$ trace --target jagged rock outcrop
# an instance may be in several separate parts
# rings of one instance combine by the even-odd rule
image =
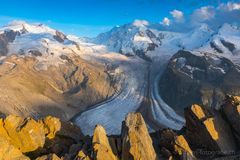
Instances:
[[[107,137],[105,129],[102,126],[98,125],[95,128],[93,136],[93,138],[92,142],[93,146],[94,160],[116,160],[118,159],[113,153]]]
[[[61,130],[57,132],[57,135],[60,136],[64,137],[68,137],[77,142],[83,139],[84,136],[80,128],[75,125],[71,122],[67,122],[63,121],[61,123]]]
[[[145,123],[143,118],[140,113],[129,113],[126,118],[125,122],[123,123],[122,130],[122,156],[122,160],[136,160],[141,159],[152,160],[156,160],[157,158],[155,151],[152,144],[152,141]]]
[[[0,136],[0,160],[29,160],[31,159],[24,155],[23,155],[21,151],[13,145],[5,138]]]
[[[222,117],[219,112],[209,110],[198,105],[192,105],[192,106],[188,108],[185,110],[186,126],[186,137],[188,141],[193,148],[195,150],[210,151],[214,151],[213,153],[221,155],[228,154],[231,152],[235,152],[237,148],[236,147],[236,143],[233,135],[229,125]]]
[[[62,160],[55,154],[48,154],[50,155],[46,155],[36,158],[36,160]]]
[[[113,153],[119,157],[121,156],[122,150],[122,141],[121,136],[108,136],[108,139],[113,152]]]
[[[174,144],[174,150],[177,154],[178,155],[182,158],[185,156],[189,157],[190,158],[191,156],[191,159],[194,159],[194,156],[192,151],[191,148],[190,148],[188,143],[183,135],[178,135],[180,136],[175,137]]]
[[[43,160],[122,160],[156,160],[160,159],[177,160],[183,160],[212,159],[219,160],[226,159],[233,160],[239,158],[239,150],[237,146],[238,132],[239,114],[238,109],[239,101],[239,97],[233,96],[227,96],[225,101],[220,110],[214,110],[194,104],[185,109],[186,125],[179,131],[174,131],[170,129],[159,130],[150,135],[143,118],[140,113],[129,113],[123,123],[121,135],[114,135],[108,136],[104,128],[100,125],[95,126],[93,137],[83,135],[80,129],[70,122],[63,122],[57,118],[49,116],[43,119],[37,121],[30,118],[23,118],[11,115],[4,118],[0,119],[0,159],[9,160],[28,160],[32,159]]]
[[[91,160],[87,154],[86,156],[86,153],[82,150],[80,150],[76,158],[78,160]]]
[[[30,118],[25,118],[25,119],[21,117],[10,115],[11,116],[7,116],[5,120],[3,121],[4,125],[5,126],[3,126],[8,135],[8,138],[13,145],[20,149],[20,151],[24,153],[28,152],[33,151],[44,146],[45,140],[45,136],[44,129],[41,124]]]
[[[240,112],[240,97],[238,96],[227,96],[224,104],[223,104],[221,109],[227,120],[231,126],[233,130],[234,135],[235,135],[238,140],[238,144],[240,144]]]
[[[193,152],[184,136],[183,135],[179,135],[173,131],[169,129],[164,130],[160,131],[159,132],[159,138],[158,138],[160,149],[161,156],[162,156],[167,159],[173,158],[174,159],[182,159],[186,156],[190,157],[193,159],[195,158],[193,154]]]
[[[65,42],[63,41],[67,39],[66,35],[63,35],[65,34],[61,32],[56,30],[55,35],[53,37],[54,39],[61,43]]]
[[[179,113],[183,114],[185,106],[189,106],[195,103],[215,108],[219,108],[225,98],[225,94],[240,95],[240,70],[239,66],[235,64],[230,60],[221,56],[213,55],[215,54],[184,51],[178,51],[170,60],[160,80],[159,85],[161,95],[164,101],[172,107]]]
[[[5,118],[0,119],[0,158],[8,160],[13,159],[20,160],[17,158],[24,159],[30,159],[28,157],[23,155],[24,154],[28,155],[32,159],[36,158],[49,160],[52,159],[54,160],[61,159],[56,156],[65,157],[71,157],[68,159],[73,159],[77,154],[83,147],[84,142],[82,142],[84,137],[80,129],[69,122],[63,122],[59,119],[55,117],[49,116],[43,119],[37,121],[31,118],[23,118],[18,116],[10,115]]]
[[[58,131],[60,131],[61,127],[61,123],[59,119],[54,117],[48,116],[42,120],[45,130],[45,134],[47,135],[47,138],[52,139],[53,139]]]

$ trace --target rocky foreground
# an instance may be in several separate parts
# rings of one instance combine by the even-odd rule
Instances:
[[[186,160],[195,159],[213,159],[217,160],[226,159],[240,159],[239,151],[240,139],[240,97],[232,96],[227,96],[224,103],[218,111],[209,109],[195,104],[185,109],[186,125],[179,131],[175,131],[168,129],[161,130],[154,133],[149,134],[148,130],[143,118],[140,113],[129,113],[123,123],[121,135],[108,136],[105,130],[102,126],[98,125],[95,128],[93,137],[85,136],[82,134],[80,129],[69,122],[62,122],[57,118],[49,116],[43,119],[37,121],[31,118],[23,118],[12,115],[7,116],[0,119],[0,160],[27,160],[31,159],[44,160],[56,160],[60,159],[65,160],[116,160],[120,159],[125,160],[146,160],[169,159],[182,159]]]

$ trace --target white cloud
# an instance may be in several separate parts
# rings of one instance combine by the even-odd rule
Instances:
[[[144,26],[148,26],[149,24],[149,22],[145,20],[140,20],[136,19],[133,23],[133,25],[139,27]]]
[[[236,10],[240,10],[240,3],[236,3],[228,2],[229,3],[224,4],[226,3],[222,3],[218,8],[220,10],[231,11]]]
[[[211,6],[205,6],[203,7],[202,7],[194,11],[192,15],[192,20],[195,21],[200,22],[212,19],[213,17],[214,19],[215,13],[215,8]]]
[[[170,19],[166,17],[162,20],[161,24],[166,25],[164,26],[169,26],[170,24]]]
[[[172,15],[172,19],[168,19],[166,16],[161,23],[162,25],[162,29],[164,30],[181,32],[185,32],[195,28],[196,27],[202,26],[204,24],[208,25],[210,28],[214,30],[219,28],[219,27],[225,23],[234,24],[236,24],[240,26],[240,3],[226,2],[228,3],[222,3],[217,6],[204,6],[195,10],[191,13],[189,14],[183,15],[183,20],[185,21],[178,21],[180,20],[176,19],[181,17],[181,13],[174,10],[169,13]]]
[[[178,21],[182,21],[183,19],[184,13],[182,11],[176,10],[174,10],[169,13]]]

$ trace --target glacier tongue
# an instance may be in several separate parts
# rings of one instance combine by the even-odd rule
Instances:
[[[121,61],[119,68],[123,72],[121,76],[121,86],[122,90],[116,95],[111,98],[105,102],[93,107],[89,110],[85,111],[74,119],[74,122],[77,125],[82,129],[83,133],[87,135],[87,134],[92,135],[93,130],[96,124],[100,124],[106,128],[108,134],[120,134],[121,130],[122,122],[125,118],[128,113],[136,111],[139,107],[141,103],[144,96],[147,85],[146,84],[146,67],[147,67],[146,63],[141,60],[137,59],[133,59],[128,61]]]
[[[122,121],[124,120],[126,115],[130,112],[138,111],[144,99],[147,98],[151,99],[149,106],[143,106],[146,108],[152,108],[151,114],[155,122],[158,123],[158,130],[162,127],[168,127],[177,130],[181,129],[184,124],[184,119],[180,116],[175,113],[161,98],[157,90],[158,79],[161,74],[158,76],[154,76],[149,82],[149,72],[155,69],[150,67],[149,71],[149,64],[138,58],[128,58],[124,60],[122,58],[119,62],[119,59],[115,57],[113,64],[115,63],[119,65],[116,71],[121,70],[121,75],[119,75],[121,79],[121,90],[115,95],[109,99],[95,106],[93,106],[88,110],[81,113],[74,118],[74,123],[80,127],[85,135],[92,135],[93,130],[96,125],[99,124],[105,127],[108,134],[120,135],[121,131]],[[149,124],[149,131],[153,131],[153,128],[151,128],[151,124]],[[148,91],[150,91],[150,97],[146,97]],[[106,57],[111,59],[111,58],[115,55]],[[159,69],[159,67],[156,68]]]

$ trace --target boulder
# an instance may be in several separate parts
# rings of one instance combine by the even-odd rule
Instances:
[[[16,147],[20,149],[20,151],[24,153],[27,152],[33,151],[44,146],[45,140],[45,136],[44,129],[41,124],[30,118],[24,118],[26,119],[16,116],[12,115],[8,115],[4,121],[4,128],[8,134],[9,137],[12,144]]]
[[[84,139],[85,138],[80,128],[75,125],[74,124],[70,122],[66,122],[62,121],[61,124],[61,128],[56,134],[59,136],[67,137],[72,139],[76,142],[80,142],[79,141]]]
[[[192,149],[199,149],[205,151],[201,153],[205,154],[203,153],[206,151],[213,151],[212,154],[225,154],[232,153],[232,151],[236,151],[236,144],[231,130],[228,124],[224,120],[220,114],[221,113],[211,110],[207,109],[198,105],[193,105],[190,107],[186,108],[185,112],[186,124],[186,137],[188,142],[189,142]]]
[[[107,137],[105,129],[102,126],[98,125],[95,128],[92,141],[93,146],[94,160],[116,160],[118,159],[113,153]]]
[[[36,158],[36,160],[61,160],[57,155],[53,154],[48,154],[50,155],[46,155]]]
[[[72,155],[76,156],[78,153],[83,147],[83,145],[81,144],[73,144],[69,149],[68,153]]]
[[[8,140],[10,140],[10,138],[5,128],[4,127],[4,120],[2,119],[0,119],[0,137],[3,137],[7,139]]]
[[[22,154],[20,150],[18,149],[13,145],[5,138],[1,136],[0,137],[0,159],[3,160],[29,160],[31,159]]]
[[[76,160],[91,160],[87,154],[86,154],[84,150],[80,150],[76,158]]]
[[[45,131],[46,136],[47,134],[47,138],[52,139],[53,139],[58,131],[60,131],[61,127],[61,123],[59,119],[55,117],[50,116],[46,116],[48,117],[45,117],[42,121],[44,125]]]
[[[155,153],[150,135],[149,135],[147,127],[141,114],[139,113],[129,113],[126,118],[125,122],[123,123],[122,130],[122,160],[139,160],[137,159],[156,160],[157,158],[156,153]]]
[[[222,106],[222,109],[223,113],[231,126],[233,130],[235,135],[238,139],[238,142],[240,142],[240,111],[240,97],[238,96],[227,96],[225,102]]]
[[[67,154],[69,151],[69,156],[71,157],[75,157],[78,151],[82,148],[77,147],[78,149],[74,152],[77,152],[73,154],[74,146],[76,150],[76,146],[80,146],[82,145],[82,141],[80,141],[84,138],[80,129],[74,125],[70,122],[66,122],[60,121],[60,119],[51,116],[47,116],[47,117],[43,119],[40,121],[44,127],[45,131],[45,134],[47,138],[45,143],[45,147],[51,152],[49,153],[54,153],[58,155],[59,156],[64,156],[66,152]]]
[[[184,136],[182,135],[178,135],[173,131],[169,129],[164,129],[166,130],[161,131],[160,135],[159,144],[161,148],[161,152],[164,157],[167,158],[173,157],[176,159],[182,159],[187,155],[189,155],[187,156],[192,158],[190,159],[194,159],[194,157],[193,152]]]
[[[186,155],[191,156],[189,157],[194,157],[193,153],[188,143],[183,135],[178,135],[180,136],[175,137],[174,145],[174,149],[175,153],[178,153],[176,154],[182,157]]]
[[[120,157],[121,156],[122,144],[121,140],[121,136],[110,136],[108,137],[110,145],[114,154]]]

